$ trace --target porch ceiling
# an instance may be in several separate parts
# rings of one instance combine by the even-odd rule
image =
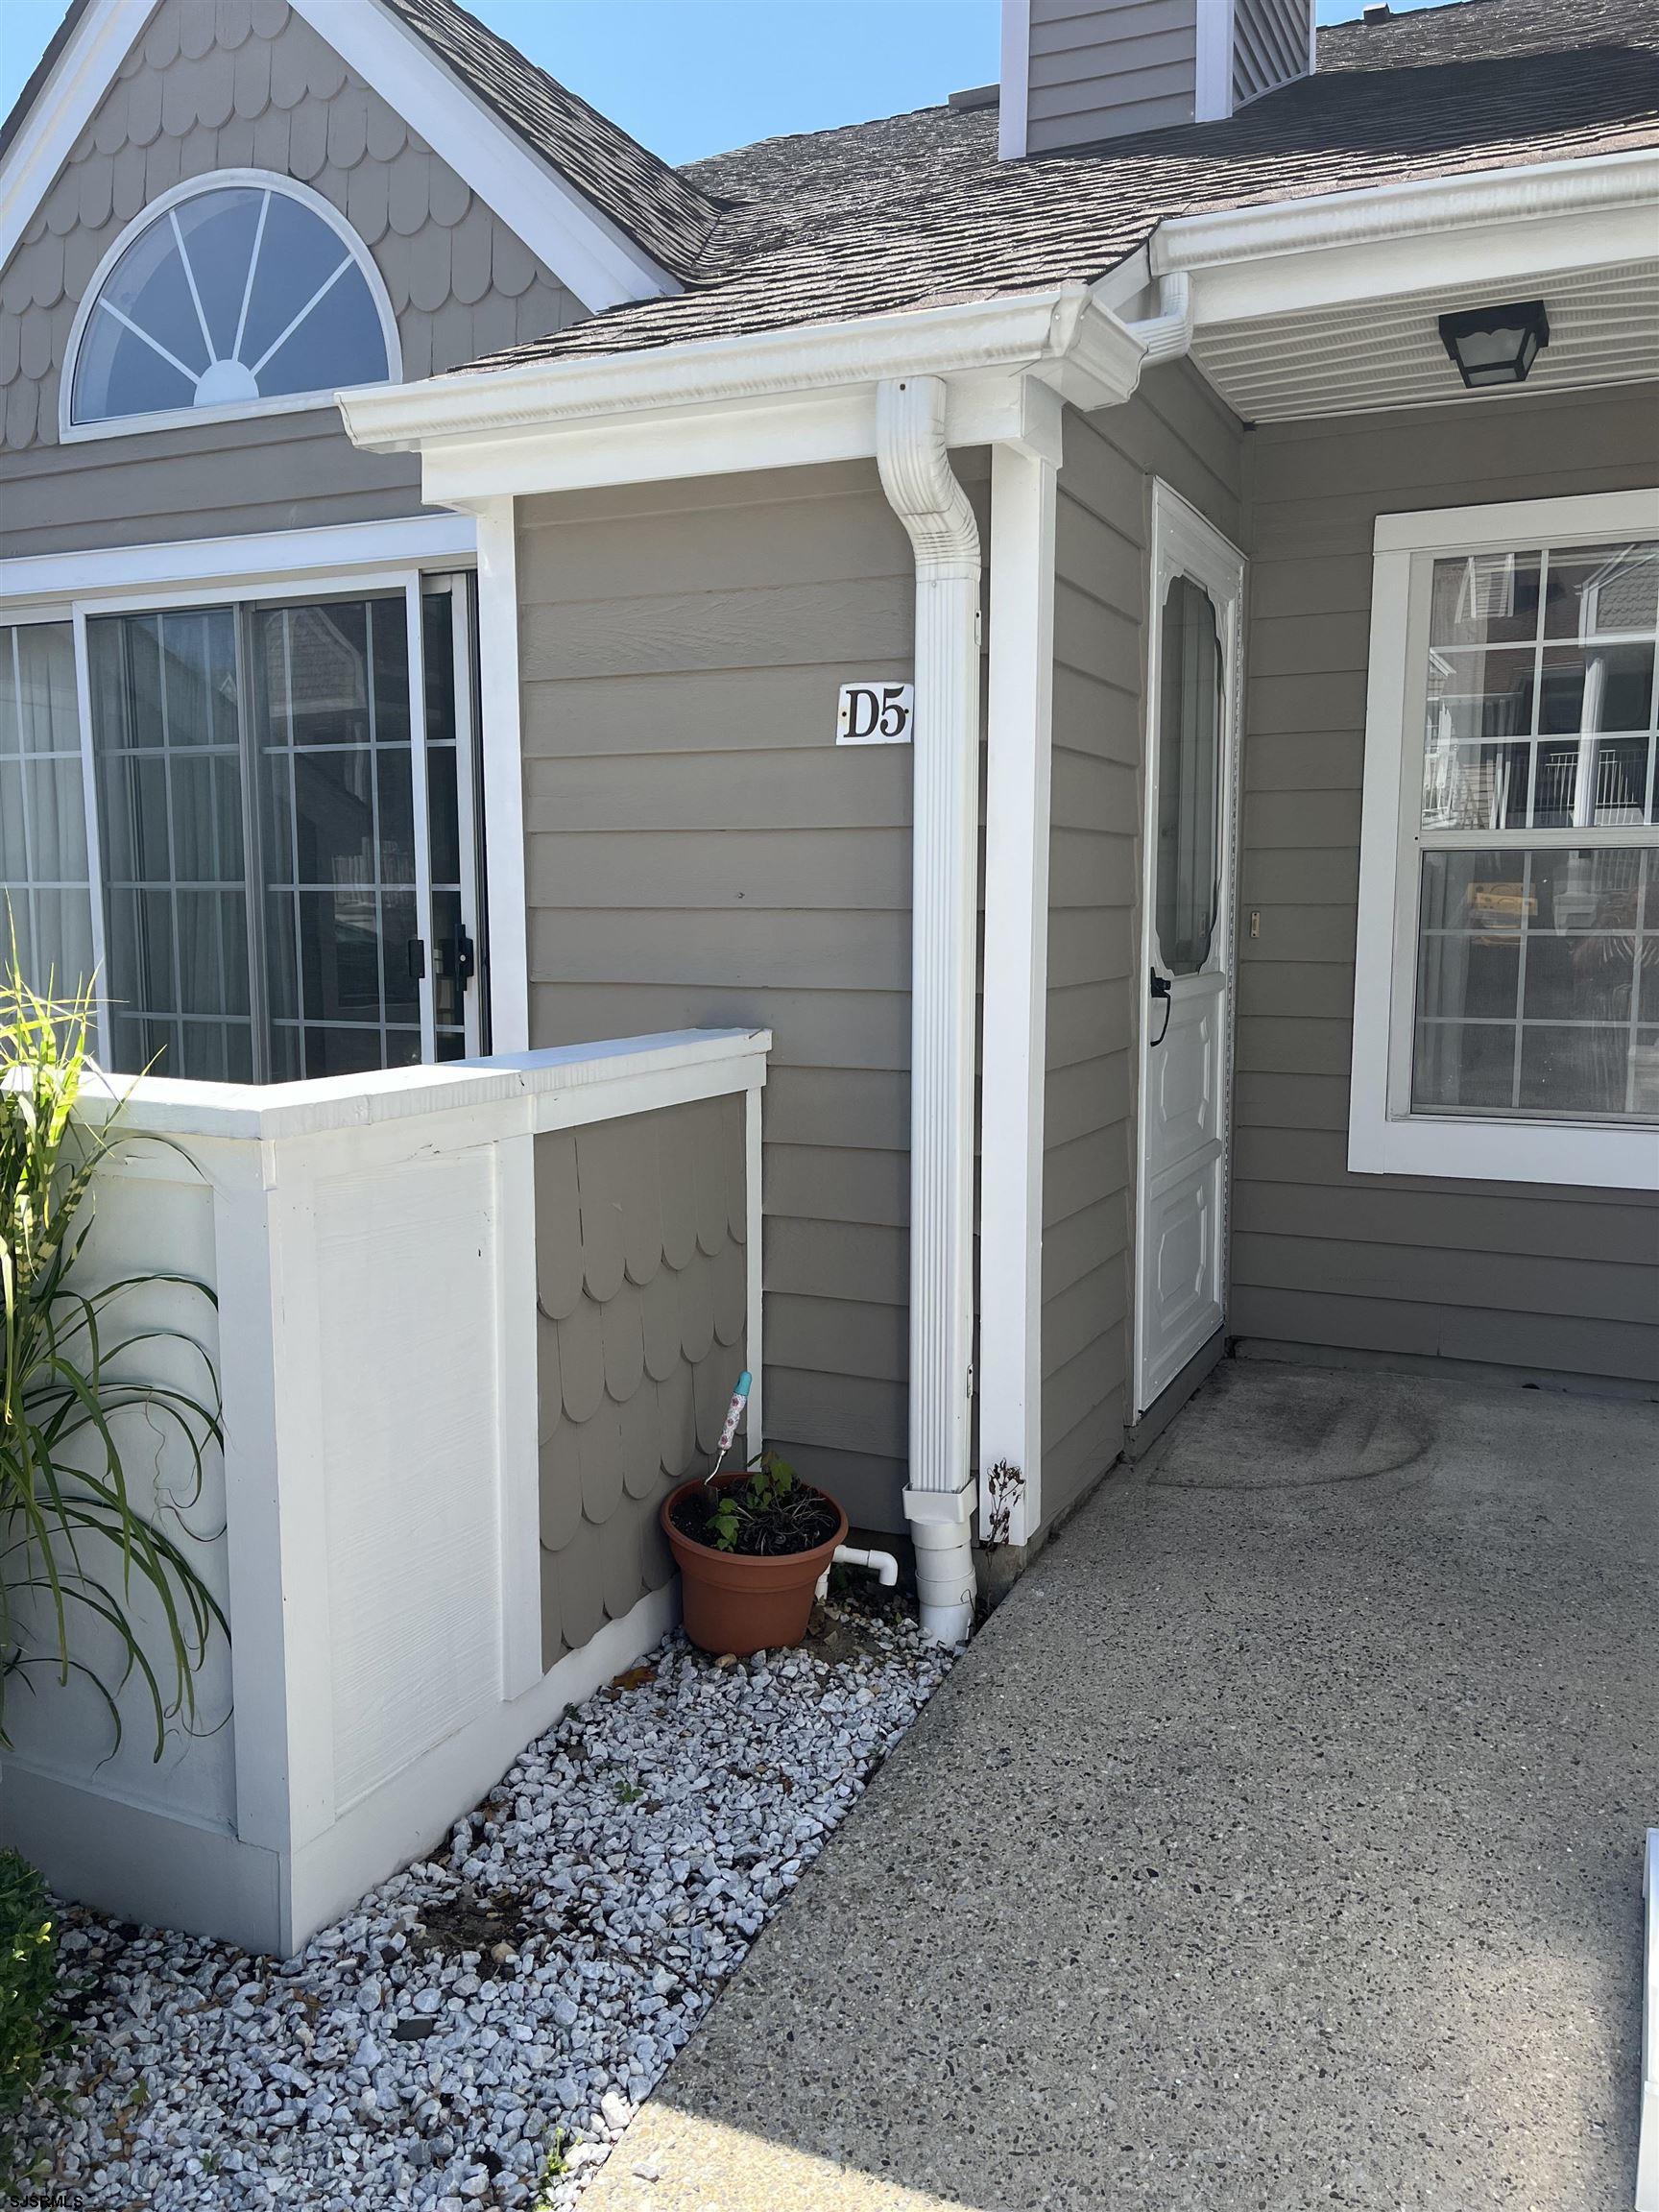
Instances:
[[[1565,390],[1659,377],[1659,259],[1555,274],[1529,283],[1511,275],[1486,283],[1200,326],[1193,339],[1192,358],[1244,421],[1262,421],[1391,409],[1494,396],[1466,394],[1438,335],[1437,317],[1448,310],[1541,296],[1547,303],[1551,338],[1527,379],[1530,391]]]

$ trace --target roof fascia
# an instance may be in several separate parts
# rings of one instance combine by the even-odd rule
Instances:
[[[1193,320],[1199,327],[1509,277],[1524,280],[1567,269],[1619,265],[1653,257],[1653,207],[1659,197],[1659,150],[1644,150],[1278,202],[1166,221],[1150,242],[1150,268],[1159,276],[1185,273],[1191,281]]]
[[[422,454],[422,501],[470,513],[504,497],[705,477],[871,459],[877,451],[876,385],[871,383],[842,390],[587,421],[429,447]],[[1054,387],[1028,370],[958,373],[947,382],[946,441],[953,448],[1009,444],[1060,459],[1053,429],[1060,398]]]
[[[41,85],[0,163],[0,270],[8,264],[30,222],[117,75],[120,65],[149,21],[158,0],[91,0]]]
[[[1113,405],[1133,392],[1148,349],[1078,284],[954,307],[615,355],[595,362],[571,359],[437,379],[404,388],[369,387],[337,396],[350,436],[368,449],[422,451],[423,494],[430,503],[461,507],[505,495],[870,457],[876,450],[876,389],[880,382],[923,373],[948,383],[947,442],[953,446],[1014,442],[1037,449],[1052,443],[1055,394],[1088,409]]]
[[[452,439],[471,440],[582,421],[871,386],[886,377],[994,369],[1009,372],[1058,358],[1074,349],[1092,301],[1086,286],[1070,284],[989,301],[629,351],[596,358],[566,356],[491,371],[460,373],[403,387],[363,387],[337,395],[350,433],[361,445],[406,451]],[[1142,349],[1125,332],[1114,357],[1110,335],[1094,332],[1094,373],[1131,388]]]
[[[391,106],[591,312],[681,290],[677,281],[455,76],[419,36],[378,5],[343,7],[340,0],[291,0],[291,5]]]

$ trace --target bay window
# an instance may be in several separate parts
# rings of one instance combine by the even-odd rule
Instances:
[[[1616,494],[1379,518],[1374,580],[1350,1150],[1354,1169],[1643,1188],[1659,1186],[1659,494]]]

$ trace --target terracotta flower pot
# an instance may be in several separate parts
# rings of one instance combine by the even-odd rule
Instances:
[[[830,1566],[836,1547],[846,1541],[849,1526],[845,1512],[830,1499],[838,1517],[835,1532],[811,1550],[777,1556],[753,1556],[724,1551],[690,1539],[674,1524],[673,1514],[680,1502],[704,1487],[700,1479],[679,1485],[661,1505],[661,1521],[683,1577],[684,1623],[688,1640],[709,1653],[746,1656],[757,1650],[797,1647],[805,1635],[817,1581]],[[719,1478],[713,1487],[723,1490],[746,1479],[740,1471]]]

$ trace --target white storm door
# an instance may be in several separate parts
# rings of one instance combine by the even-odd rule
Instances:
[[[1135,1415],[1142,1415],[1223,1324],[1226,1301],[1226,1230],[1234,945],[1234,830],[1240,681],[1243,557],[1185,502],[1161,482],[1154,487],[1148,672],[1141,985],[1135,1330]]]

